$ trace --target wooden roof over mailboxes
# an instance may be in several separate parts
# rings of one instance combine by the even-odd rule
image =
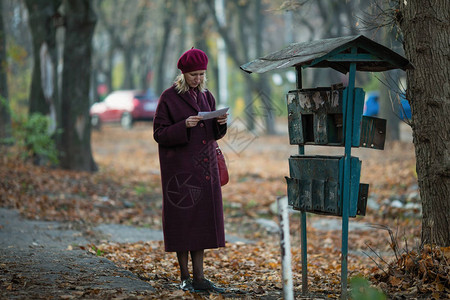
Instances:
[[[292,44],[285,48],[249,62],[239,67],[249,73],[263,73],[269,71],[291,67],[301,66],[303,68],[311,67],[318,68],[332,68],[342,73],[346,74],[349,70],[351,62],[356,62],[356,70],[360,71],[379,72],[394,69],[400,69],[405,70],[415,68],[407,59],[388,48],[362,35],[352,36],[333,38]],[[352,48],[356,48],[356,54],[351,52]]]

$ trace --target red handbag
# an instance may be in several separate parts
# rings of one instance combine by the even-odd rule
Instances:
[[[223,186],[227,184],[229,180],[229,176],[225,160],[224,155],[218,145],[216,148],[218,166],[220,182],[221,186]]]

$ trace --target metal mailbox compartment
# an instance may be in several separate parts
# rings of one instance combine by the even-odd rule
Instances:
[[[344,108],[348,90],[343,88],[337,89],[324,87],[326,88],[322,88],[294,90],[287,93],[288,124],[290,144],[299,145],[311,144],[316,145],[339,146],[344,146],[345,131],[345,112]],[[384,149],[384,145],[386,132],[386,120],[377,118],[362,116],[364,104],[364,100],[365,92],[360,88],[355,88],[354,93],[354,108],[352,122],[352,147],[364,147],[376,149]]]
[[[313,213],[337,216],[342,216],[343,156],[312,156],[296,155],[289,158],[290,177],[286,177],[288,188],[288,197],[289,203],[294,209]],[[368,184],[360,184],[359,180],[361,167],[361,161],[356,157],[351,157],[351,178],[350,201],[350,216],[365,215],[365,210],[368,192]]]
[[[372,148],[374,149],[383,150],[384,148],[386,136],[386,120],[380,118],[365,116],[362,117],[360,140],[360,147]]]
[[[296,90],[288,92],[287,96],[289,136],[291,144],[298,144],[341,145],[343,144],[343,116],[342,112],[343,100],[343,89],[333,90],[330,88],[317,88],[313,89]]]

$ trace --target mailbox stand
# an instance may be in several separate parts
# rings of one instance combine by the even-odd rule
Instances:
[[[349,190],[350,182],[351,144],[351,140],[353,136],[352,127],[352,119],[348,116],[353,116],[353,107],[354,99],[353,99],[355,84],[356,63],[353,61],[350,65],[350,67],[347,98],[345,108],[346,114],[345,123],[346,121],[345,142],[344,169],[343,203],[342,220],[341,264],[341,294],[343,298],[347,299],[347,281],[348,259],[348,234],[349,212],[348,208],[350,207],[349,198],[350,195]],[[357,48],[353,47],[351,49],[351,58],[357,59]]]
[[[308,282],[307,269],[307,228],[306,211],[301,209],[300,213],[301,239],[301,250],[302,272],[302,295],[306,295],[308,291],[307,282]],[[295,69],[297,74],[296,81],[296,86],[297,90],[302,90],[302,75],[301,70],[302,70],[300,66],[296,66]],[[304,145],[298,145],[299,155],[304,155],[305,153],[304,149]]]
[[[342,217],[341,280],[341,299],[347,299],[348,247],[348,232],[349,218],[365,214],[368,192],[368,184],[360,184],[361,161],[356,157],[351,156],[352,147],[366,147],[376,149],[384,149],[386,126],[386,120],[370,117],[362,116],[364,101],[364,92],[355,86],[356,71],[369,71],[376,72],[397,69],[405,70],[413,67],[408,60],[387,48],[363,36],[360,35],[293,44],[286,48],[240,66],[244,71],[261,73],[272,70],[288,67],[295,67],[297,74],[296,90],[287,92],[287,100],[290,143],[299,146],[299,154],[289,157],[290,177],[286,177],[288,189],[288,203],[296,210],[300,210],[301,216],[302,294],[308,294],[307,267],[307,245],[306,212]],[[349,75],[347,88],[340,87],[303,89],[301,69],[309,67],[322,68],[328,67]],[[345,147],[344,156],[305,156],[304,145],[316,145]]]

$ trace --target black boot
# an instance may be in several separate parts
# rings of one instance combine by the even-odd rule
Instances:
[[[207,291],[219,293],[223,293],[226,291],[222,288],[216,287],[215,284],[208,280],[204,278],[199,281],[194,280],[193,282],[192,280],[192,285],[195,291]]]

